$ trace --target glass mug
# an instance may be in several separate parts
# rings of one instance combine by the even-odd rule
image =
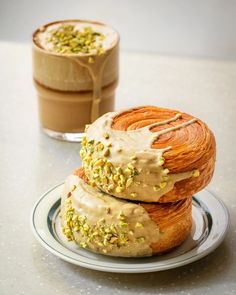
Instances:
[[[101,23],[91,21],[71,20],[65,20],[47,24],[33,32],[33,78],[38,100],[40,122],[43,130],[48,135],[58,139],[70,141],[81,141],[86,124],[90,124],[100,116],[105,113],[114,110],[115,95],[115,91],[118,84],[119,70],[119,34],[113,29]]]

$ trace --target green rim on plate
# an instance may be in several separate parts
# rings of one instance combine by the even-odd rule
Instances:
[[[34,206],[31,216],[31,225],[34,235],[44,247],[55,255],[68,262],[87,268],[102,271],[124,273],[139,273],[159,271],[178,267],[195,261],[205,256],[218,247],[225,237],[229,222],[229,216],[228,211],[223,202],[210,192],[206,190],[201,191],[193,196],[192,207],[193,223],[192,232],[186,241],[180,246],[173,251],[164,255],[145,258],[123,258],[106,256],[101,254],[97,254],[81,248],[73,242],[68,242],[61,231],[59,212],[60,212],[60,201],[63,184],[59,184],[45,193]]]

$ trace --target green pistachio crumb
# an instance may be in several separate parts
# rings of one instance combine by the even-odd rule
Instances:
[[[162,189],[166,187],[167,183],[168,182],[163,181],[165,182],[161,182],[160,185],[161,190]]]
[[[108,133],[104,133],[104,135],[103,135],[105,139],[109,139],[109,134]]]
[[[133,177],[132,179],[131,177],[127,179],[126,184],[126,188],[130,187],[133,182]]]
[[[132,196],[130,197],[136,198],[137,197],[137,193],[136,192],[132,192],[130,195]]]
[[[160,187],[157,185],[156,184],[153,188],[154,191],[156,192],[160,191]]]
[[[116,192],[119,193],[120,193],[124,190],[123,187],[119,186],[116,187]]]
[[[163,171],[164,174],[168,174],[169,173],[169,169],[165,168]]]
[[[105,150],[104,155],[106,157],[108,157],[110,155],[110,151],[109,148]]]
[[[80,246],[83,248],[86,248],[87,247],[87,243],[85,242],[80,242]]]
[[[158,164],[160,166],[162,166],[163,165],[165,161],[164,157],[161,156],[159,159]]]
[[[141,243],[145,242],[145,237],[138,237],[137,240],[140,244]]]
[[[142,228],[143,226],[143,224],[139,223],[138,221],[135,226],[137,228]]]
[[[85,27],[79,30],[74,25],[62,24],[57,28],[49,31],[50,36],[47,38],[47,42],[51,44],[51,50],[57,53],[68,54],[77,54],[81,53],[86,54],[101,55],[105,53],[105,51],[103,47],[102,42],[105,38],[103,34],[95,31],[90,27]],[[90,63],[94,63],[94,58],[89,56],[88,61]]]
[[[200,174],[199,170],[194,170],[192,174],[193,177],[199,177],[200,175]]]
[[[76,189],[76,185],[73,185],[72,189],[71,190],[72,192]]]
[[[88,59],[88,63],[92,64],[92,63],[96,62],[95,61],[93,57],[89,57]]]

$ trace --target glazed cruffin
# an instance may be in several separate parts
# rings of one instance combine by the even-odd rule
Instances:
[[[62,229],[68,240],[73,240],[81,246],[95,252],[115,256],[131,257],[150,256],[167,252],[183,243],[191,231],[192,221],[192,195],[205,187],[213,176],[216,154],[216,147],[214,135],[205,123],[190,115],[177,111],[151,106],[144,106],[117,113],[107,113],[87,127],[86,135],[83,139],[80,153],[83,166],[66,180],[62,201]]]

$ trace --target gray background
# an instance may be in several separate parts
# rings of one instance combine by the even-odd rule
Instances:
[[[122,39],[121,45],[123,49],[135,51],[142,51],[195,56],[230,59],[236,59],[236,36],[235,32],[236,4],[236,0],[124,0],[69,0],[65,1],[49,0],[0,0],[0,39],[4,40],[19,41],[29,41],[31,33],[34,29],[43,24],[57,19],[72,18],[93,19],[102,21],[113,26],[121,33]]]

